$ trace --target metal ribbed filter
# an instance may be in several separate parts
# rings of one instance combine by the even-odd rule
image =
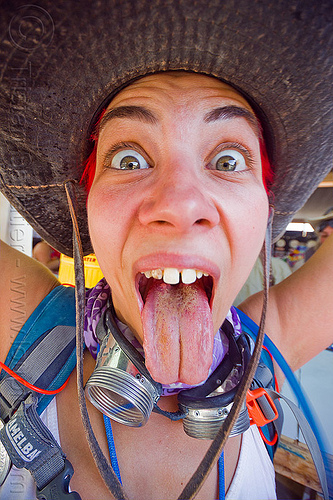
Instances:
[[[189,412],[183,420],[184,431],[191,437],[199,439],[214,439],[224,421],[228,415],[233,403],[230,403],[228,406],[221,408],[193,409],[189,409]],[[242,433],[249,429],[250,423],[249,416],[246,408],[243,408],[240,413],[238,418],[230,434],[231,437]],[[186,406],[180,405],[181,409],[185,410]]]
[[[95,370],[86,385],[85,390],[88,398],[95,407],[114,420],[129,426],[138,427],[143,426],[147,421],[153,409],[154,395],[150,390],[145,377],[136,378],[124,371],[116,368],[104,367]]]

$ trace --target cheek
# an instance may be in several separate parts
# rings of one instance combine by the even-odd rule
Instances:
[[[268,214],[268,200],[265,192],[261,191],[261,196],[257,196],[246,200],[244,204],[243,216],[239,216],[239,225],[242,229],[241,233],[243,238],[248,242],[248,245],[258,246],[261,248],[267,226]]]
[[[105,276],[108,277],[108,269],[113,266],[119,257],[119,253],[121,246],[123,227],[123,223],[122,218],[117,201],[117,197],[111,196],[108,190],[93,185],[88,196],[87,205],[89,232],[93,248],[100,266]]]
[[[248,277],[260,252],[264,240],[268,216],[268,201],[265,191],[262,196],[252,198],[256,200],[254,203],[247,199],[238,198],[237,205],[228,211],[228,215],[224,212],[223,225],[228,247],[225,254],[229,253],[229,257],[226,257],[226,264],[221,269],[223,277],[214,302],[213,317],[215,330],[218,329],[235,299]]]
[[[239,199],[238,206],[234,208],[228,226],[231,255],[231,263],[232,279],[234,283],[234,294],[238,292],[245,282],[261,250],[264,241],[268,217],[268,201],[267,196],[264,190],[258,187],[252,195],[245,198]]]

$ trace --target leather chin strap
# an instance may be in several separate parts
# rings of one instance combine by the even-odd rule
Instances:
[[[77,384],[79,407],[87,441],[97,467],[106,485],[116,500],[129,500],[122,486],[113,470],[109,464],[99,445],[92,428],[88,413],[84,391],[83,380],[84,323],[85,303],[85,283],[82,247],[76,215],[77,211],[77,200],[75,190],[75,181],[66,181],[65,186],[71,216],[73,224],[73,247],[75,278],[76,294],[76,317],[77,373]]]
[[[87,409],[83,384],[84,317],[85,309],[85,288],[83,258],[82,248],[76,214],[77,210],[77,202],[75,190],[75,181],[66,181],[65,186],[71,216],[73,224],[73,246],[76,293],[76,331],[77,353],[77,384],[79,405],[86,438],[97,467],[104,481],[116,500],[128,500],[128,497],[99,445],[92,428]],[[190,500],[194,498],[202,486],[208,475],[218,459],[225,445],[229,435],[236,421],[253,378],[259,362],[264,336],[264,328],[267,305],[269,282],[271,244],[271,229],[273,217],[273,209],[270,207],[270,211],[265,239],[263,264],[264,270],[264,303],[257,337],[253,353],[235,396],[234,403],[229,414],[197,469],[179,496],[177,500]]]

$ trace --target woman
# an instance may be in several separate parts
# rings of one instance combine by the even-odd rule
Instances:
[[[72,177],[82,178],[84,167],[74,174],[80,157],[89,156],[79,195],[80,211],[87,201],[89,236],[106,281],[102,286],[105,293],[110,286],[117,322],[138,350],[143,346],[146,366],[155,381],[176,391],[158,401],[161,410],[176,412],[178,390],[202,384],[211,372],[215,351],[214,339],[229,310],[261,250],[270,213],[267,193],[273,192],[276,212],[272,228],[275,238],[328,169],[333,150],[327,138],[332,127],[333,107],[325,95],[330,87],[332,36],[326,26],[333,9],[307,3],[301,12],[288,2],[282,6],[237,4],[237,11],[232,2],[203,4],[179,1],[160,6],[136,2],[77,6],[74,2],[36,11],[29,17],[29,6],[7,9],[4,17],[11,27],[2,48],[11,47],[3,77],[4,86],[17,58],[22,57],[21,68],[39,68],[24,96],[27,106],[26,134],[22,142],[18,137],[17,120],[5,127],[6,139],[2,142],[3,156],[13,155],[1,168],[3,190],[54,247],[70,254],[71,238],[63,183]],[[140,430],[115,421],[112,426],[122,480],[128,498],[177,498],[212,442],[185,435],[182,422],[170,420],[155,412]],[[330,237],[313,258],[294,275],[271,289],[265,331],[280,349],[294,371],[332,342],[333,311],[329,304],[333,270],[331,257],[333,242]],[[255,425],[228,439],[224,450],[226,498],[275,498],[273,467]],[[70,486],[84,498],[112,498],[96,469],[83,433],[74,374],[66,388],[56,397],[60,442],[75,470]],[[4,361],[13,340],[10,331],[12,316],[10,283],[24,273],[26,285],[26,312],[20,326],[59,282],[43,267],[3,245],[2,250],[1,302],[5,317],[1,325],[1,354]],[[109,454],[102,413],[89,404],[89,418],[104,455]],[[218,469],[214,466],[196,498],[209,499],[219,496]],[[244,302],[240,308],[259,324],[263,300],[260,293]],[[85,253],[91,250],[84,214],[77,212]],[[93,113],[90,146],[82,154],[77,152]],[[7,86],[7,113],[24,100]],[[95,359],[87,352],[84,357],[84,377],[87,382],[94,370]],[[285,42],[294,35],[298,50],[283,59]],[[31,19],[42,19],[46,28],[40,41]],[[91,80],[78,72],[81,62],[90,69]],[[319,76],[313,70],[313,58],[320,59]],[[86,333],[86,343],[94,353],[93,338]],[[30,47],[28,35],[18,43],[17,34],[32,33]],[[267,31],[271,34],[270,45],[261,42]],[[62,78],[76,61],[70,73],[71,84]],[[267,160],[267,152],[274,169],[274,182]],[[310,98],[323,103],[321,113]],[[268,12],[273,26],[266,25]],[[311,320],[316,317],[316,335]],[[312,177],[299,184],[311,171]],[[279,382],[284,379],[277,368]]]

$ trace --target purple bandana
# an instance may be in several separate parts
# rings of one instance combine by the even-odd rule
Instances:
[[[96,358],[98,344],[95,332],[98,322],[102,314],[107,307],[111,292],[109,286],[103,277],[95,287],[86,291],[85,329],[84,334],[85,343],[94,358]],[[214,371],[221,362],[228,350],[229,346],[229,341],[225,335],[221,335],[219,330],[214,337],[213,356],[213,361],[209,371],[209,375]],[[144,355],[143,347],[135,337],[128,326],[122,323],[116,318],[118,326],[124,335],[134,346],[140,353]],[[240,320],[234,307],[231,308],[226,317],[233,327],[236,338],[242,333]],[[193,387],[189,385],[181,383],[174,383],[167,385],[163,385],[163,395],[168,395],[175,394],[182,390]]]

